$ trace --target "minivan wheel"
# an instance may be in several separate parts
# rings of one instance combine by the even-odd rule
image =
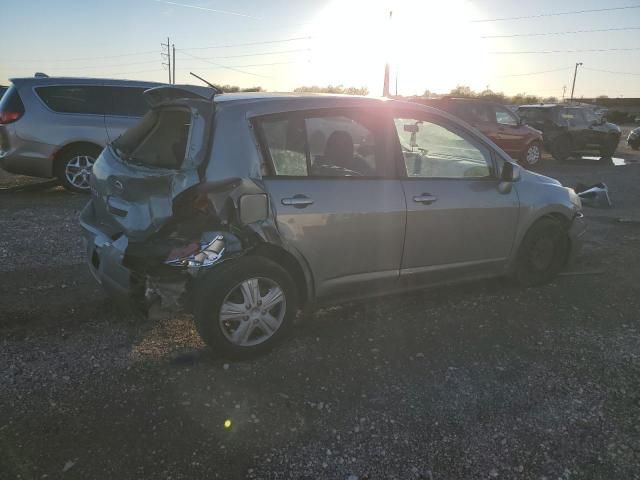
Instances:
[[[213,349],[231,357],[243,358],[266,352],[283,339],[292,326],[298,307],[296,287],[291,277],[282,267],[268,259],[257,256],[245,256],[236,260],[226,262],[214,268],[200,279],[196,287],[194,311],[196,328],[204,342]]]
[[[559,221],[551,218],[543,218],[535,223],[525,235],[519,250],[515,275],[516,280],[523,286],[531,286],[546,283],[555,278],[564,266],[568,249],[568,239],[566,230]]]
[[[523,153],[521,160],[521,164],[525,166],[531,166],[536,164],[540,161],[542,153],[542,146],[540,142],[534,140],[527,148]]]
[[[573,143],[570,137],[565,135],[560,137],[554,141],[551,147],[551,152],[554,159],[560,162],[566,161],[571,155],[573,147]]]
[[[55,174],[64,188],[72,192],[85,193],[89,193],[90,189],[89,180],[90,180],[92,167],[100,153],[100,148],[87,146],[85,147],[74,147],[62,152],[62,153],[57,159],[55,165]]]

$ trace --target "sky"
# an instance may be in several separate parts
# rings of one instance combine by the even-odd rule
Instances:
[[[176,49],[176,83],[200,83],[189,75],[190,70],[216,84],[231,84],[243,87],[260,86],[271,91],[289,91],[301,85],[339,85],[365,87],[374,95],[381,95],[385,61],[391,65],[391,88],[402,95],[422,94],[426,90],[442,94],[461,84],[480,92],[487,88],[510,95],[521,93],[561,97],[565,86],[569,95],[576,62],[580,62],[574,96],[640,97],[640,0],[539,0],[533,3],[509,0],[181,0],[0,0],[3,34],[0,56],[0,84],[7,84],[11,77],[30,76],[37,71],[53,76],[82,76],[167,81],[169,72],[162,66],[161,45],[169,36]],[[617,10],[568,14],[564,12],[605,8]]]

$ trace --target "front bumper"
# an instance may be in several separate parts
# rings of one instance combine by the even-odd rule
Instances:
[[[582,212],[578,212],[572,221],[568,231],[569,240],[570,242],[567,263],[569,265],[573,264],[581,251],[583,246],[583,239],[587,229],[585,220]]]

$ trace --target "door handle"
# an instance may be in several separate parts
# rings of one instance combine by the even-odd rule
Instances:
[[[437,199],[438,198],[428,193],[422,193],[424,194],[414,196],[413,198],[414,202],[428,205],[434,203]]]
[[[304,195],[294,195],[293,197],[287,198],[283,198],[281,201],[282,204],[286,206],[293,206],[297,208],[304,208],[315,203],[312,199]]]

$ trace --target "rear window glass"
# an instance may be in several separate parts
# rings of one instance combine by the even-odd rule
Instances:
[[[146,114],[138,124],[127,131],[112,144],[117,153],[125,162],[152,167],[174,169],[180,168],[185,159],[191,122],[191,114],[188,110],[168,109],[162,110],[153,110]]]
[[[24,113],[24,105],[21,99],[17,89],[13,84],[5,93],[0,100],[0,112],[16,112],[21,114]]]
[[[531,109],[521,108],[518,111],[518,115],[526,122],[543,122],[547,117],[547,113],[543,109],[535,108]]]
[[[141,117],[147,113],[150,108],[143,95],[144,91],[148,88],[132,87],[105,87],[109,101],[105,104],[105,115]]]
[[[95,114],[104,115],[104,107],[107,101],[105,88],[100,86],[83,86],[72,85],[68,86],[49,86],[36,88],[36,93],[51,110],[61,113]]]

